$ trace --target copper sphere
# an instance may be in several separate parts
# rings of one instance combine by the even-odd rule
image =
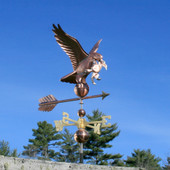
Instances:
[[[79,117],[83,117],[87,114],[86,113],[84,109],[82,109],[78,110],[78,113],[77,113]]]
[[[76,132],[74,135],[74,138],[76,142],[80,143],[84,143],[88,141],[90,135],[89,134],[85,129],[80,129],[77,131]]]
[[[76,85],[74,89],[75,94],[80,97],[81,97],[81,98],[86,96],[87,95],[89,91],[89,87],[87,83],[80,83],[76,84]]]

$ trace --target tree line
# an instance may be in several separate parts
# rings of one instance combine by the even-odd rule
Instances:
[[[109,143],[113,140],[120,134],[120,129],[119,131],[116,123],[111,126],[112,127],[106,128],[101,128],[101,135],[95,134],[92,129],[88,128],[86,129],[90,134],[90,138],[84,145],[84,159],[86,163],[94,164],[99,165],[124,166],[129,167],[139,167],[144,168],[147,170],[170,170],[170,157],[167,158],[167,163],[162,168],[159,163],[161,159],[152,154],[150,149],[146,150],[134,149],[131,156],[128,156],[126,160],[121,159],[124,156],[119,153],[113,154],[109,154],[105,152],[105,149],[114,147]],[[47,121],[37,122],[38,128],[36,129],[32,129],[33,133],[33,138],[29,139],[29,143],[27,146],[23,146],[24,148],[22,155],[30,158],[34,158],[46,160],[50,160],[59,162],[63,162],[78,163],[79,161],[79,150],[80,146],[74,139],[74,134],[70,133],[66,127],[63,132],[57,132],[55,128],[52,124],[45,122]],[[4,141],[0,141],[0,155],[17,157],[21,156],[18,154],[16,149],[10,151],[9,143]],[[92,115],[87,115],[88,121],[96,121],[101,120],[101,116],[104,116],[104,114],[98,110],[92,111]]]

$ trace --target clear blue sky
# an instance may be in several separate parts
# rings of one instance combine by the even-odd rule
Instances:
[[[84,101],[84,108],[89,115],[94,109],[98,109],[108,115],[112,116],[111,123],[117,123],[121,134],[112,142],[113,148],[107,152],[123,154],[125,159],[136,148],[145,149],[150,148],[153,154],[160,157],[165,161],[166,157],[170,154],[170,0],[150,0],[106,0],[82,1],[76,0],[72,1],[66,0],[59,1],[53,0],[49,1],[27,0],[0,0],[0,107],[0,140],[4,139],[9,142],[12,148],[17,148],[21,153],[23,146],[28,144],[28,139],[32,137],[32,128],[37,128],[37,122],[45,120],[54,125],[53,120],[61,120],[63,111],[68,112],[72,118],[77,119],[77,111],[79,108],[79,102],[60,104],[51,112],[42,112],[38,111],[38,99],[49,94],[53,94],[58,99],[64,99],[75,97],[73,90],[74,85],[60,82],[60,78],[72,71],[72,67],[68,58],[55,41],[52,29],[52,23],[60,24],[67,33],[77,38],[82,45],[85,51],[89,52],[95,43],[102,38],[103,40],[100,45],[99,50],[108,65],[108,71],[102,69],[101,74],[102,80],[97,82],[96,86],[91,83],[90,78],[87,79],[90,89],[89,95],[95,94],[99,94],[103,91],[112,94],[102,102],[101,99],[88,100]],[[71,128],[72,133],[76,131],[76,128]]]

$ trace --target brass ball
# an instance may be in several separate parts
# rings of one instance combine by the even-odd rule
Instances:
[[[81,98],[86,96],[87,95],[89,91],[89,87],[87,83],[80,83],[76,84],[76,85],[74,89],[75,94],[80,97],[81,97]]]
[[[83,117],[87,114],[86,113],[84,109],[80,109],[79,111],[78,109],[78,115],[79,117]]]
[[[90,135],[89,134],[85,129],[80,129],[77,131],[76,132],[74,135],[74,138],[76,142],[80,143],[84,143],[88,141]]]

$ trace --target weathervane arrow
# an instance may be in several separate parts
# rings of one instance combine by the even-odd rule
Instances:
[[[53,95],[49,95],[40,99],[39,100],[40,103],[39,104],[40,107],[39,108],[40,111],[48,111],[46,112],[52,111],[57,104],[60,103],[68,102],[73,101],[82,100],[95,98],[102,97],[102,100],[110,94],[108,93],[104,93],[106,92],[102,91],[102,94],[96,95],[88,96],[81,98],[76,98],[61,100],[57,100]]]

